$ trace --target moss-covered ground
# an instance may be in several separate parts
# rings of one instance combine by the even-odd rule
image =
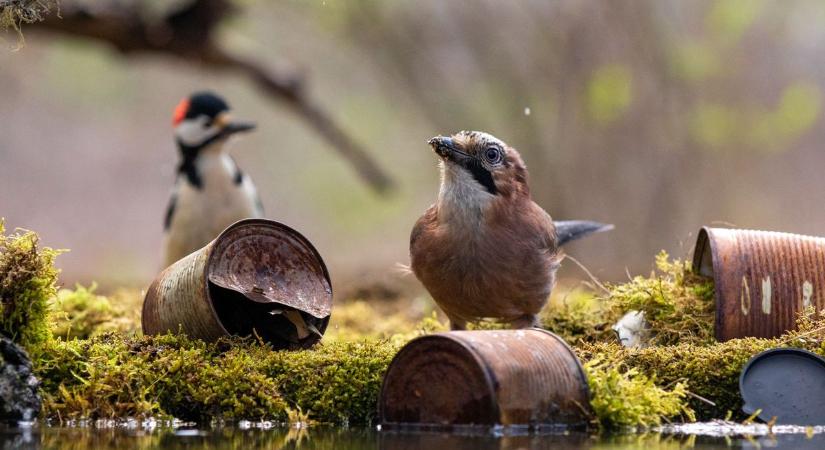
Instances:
[[[53,264],[57,251],[40,247],[34,233],[18,232],[0,235],[0,328],[30,351],[44,398],[42,416],[54,419],[131,417],[173,417],[202,422],[239,419],[320,422],[336,424],[367,424],[375,420],[377,399],[384,372],[400,346],[418,335],[447,329],[427,298],[394,300],[390,302],[347,299],[336,304],[328,331],[322,342],[310,350],[276,351],[254,339],[232,338],[209,344],[178,335],[142,336],[138,327],[142,292],[126,289],[102,296],[93,286],[56,290],[57,274]],[[661,254],[656,259],[656,270],[647,277],[636,277],[625,283],[596,288],[558,288],[542,317],[544,326],[568,340],[584,363],[591,389],[595,424],[604,428],[649,426],[668,421],[741,417],[737,382],[741,368],[752,355],[775,346],[798,346],[824,355],[825,322],[811,311],[800,319],[800,330],[777,339],[742,339],[716,344],[712,338],[712,283],[691,274],[686,264]],[[619,347],[609,325],[630,309],[644,310],[653,328],[650,346],[639,350]],[[476,326],[484,329],[499,325],[486,322]]]

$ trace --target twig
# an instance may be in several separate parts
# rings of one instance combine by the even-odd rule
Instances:
[[[690,391],[686,391],[686,393],[690,396],[707,404],[711,406],[717,406],[715,402],[712,401]]]
[[[573,262],[588,275],[592,282],[598,287],[603,290],[610,295],[610,291],[580,262],[571,256],[566,253],[564,258],[569,259]]]
[[[323,108],[309,99],[304,93],[304,79],[293,74],[279,73],[264,67],[255,61],[224,51],[213,39],[213,31],[235,8],[226,0],[195,0],[182,9],[158,20],[149,21],[137,8],[111,2],[91,11],[77,5],[70,5],[64,0],[61,17],[49,17],[32,28],[64,34],[85,37],[110,44],[125,55],[145,53],[172,56],[191,64],[201,64],[213,69],[233,70],[245,74],[268,98],[286,102],[297,116],[321,136],[345,159],[352,165],[360,177],[373,189],[384,194],[394,187],[393,179],[382,170],[368,152],[351,138]]]
[[[802,337],[821,332],[825,330],[825,325],[806,332],[798,334],[793,334],[780,341],[779,344],[782,345],[786,344],[795,339],[798,339]]]

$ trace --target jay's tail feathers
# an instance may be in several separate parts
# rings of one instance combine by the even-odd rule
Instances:
[[[614,229],[613,224],[606,224],[592,221],[576,220],[568,221],[554,221],[559,246],[578,239],[590,234],[595,233],[608,231]]]

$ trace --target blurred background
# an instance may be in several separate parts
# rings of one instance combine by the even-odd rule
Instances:
[[[567,0],[480,1],[204,0],[175,1],[61,0],[61,18],[51,13],[43,22],[23,26],[24,45],[13,29],[0,35],[0,210],[8,228],[22,227],[38,231],[45,245],[72,250],[58,259],[64,285],[95,280],[103,286],[146,286],[160,268],[162,224],[178,158],[171,131],[172,108],[193,90],[212,89],[226,96],[238,117],[257,120],[260,129],[235,143],[233,156],[258,185],[269,217],[297,228],[318,246],[338,286],[396,284],[395,263],[408,263],[408,236],[413,223],[435,198],[438,188],[437,160],[425,142],[432,136],[465,129],[486,130],[520,150],[529,168],[534,199],[557,219],[592,219],[616,224],[616,231],[572,244],[567,250],[602,280],[621,280],[629,273],[649,272],[658,249],[687,257],[701,225],[720,224],[825,235],[825,208],[818,207],[825,193],[822,104],[825,85],[825,3],[818,0],[627,1]],[[251,61],[282,84],[271,90],[245,66],[226,56]],[[340,153],[354,147],[387,179],[372,174]],[[210,12],[188,15],[182,38],[173,19],[180,11]],[[586,279],[584,272],[567,261],[561,277]]]

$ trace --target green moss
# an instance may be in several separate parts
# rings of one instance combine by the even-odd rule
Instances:
[[[423,299],[412,299],[405,303],[403,308],[393,302],[354,300],[349,300],[336,304],[324,340],[358,341],[366,338],[373,339],[387,339],[399,334],[415,333],[421,320],[433,314],[433,305],[429,303],[421,305]]]
[[[251,339],[226,339],[212,345],[180,336],[130,337],[112,333],[81,340],[50,340],[33,353],[36,373],[43,381],[44,417],[173,416],[188,420],[207,421],[215,419],[267,419],[285,421],[306,414],[304,419],[333,424],[364,424],[373,421],[383,375],[396,351],[413,336],[441,329],[444,324],[429,316],[412,333],[394,336],[391,340],[326,341],[309,351],[276,351]],[[648,426],[671,420],[691,420],[694,412],[702,420],[725,417],[729,410],[736,415],[741,407],[737,386],[740,369],[756,352],[779,346],[801,346],[825,355],[822,344],[825,322],[818,318],[802,318],[801,329],[780,339],[744,339],[703,346],[688,343],[628,350],[615,343],[582,343],[575,348],[588,372],[593,407],[600,425],[608,429],[630,426]]]
[[[584,344],[575,349],[583,361],[608,361],[615,367],[638,371],[646,376],[655,377],[657,386],[675,386],[682,382],[691,394],[687,400],[687,407],[694,411],[698,420],[711,420],[725,417],[729,414],[740,419],[744,418],[741,412],[742,402],[739,394],[738,381],[742,369],[749,359],[760,352],[776,347],[800,347],[825,356],[825,320],[803,318],[800,323],[808,327],[776,339],[745,338],[709,345],[686,343],[668,346],[658,346],[639,349],[626,349],[615,343]]]
[[[56,338],[71,339],[76,338],[83,339],[113,331],[128,333],[135,333],[140,327],[139,313],[141,309],[142,297],[139,292],[122,290],[109,297],[96,294],[97,285],[94,283],[87,288],[78,284],[74,290],[68,289],[59,289],[53,307],[51,325],[52,332]]]
[[[314,420],[322,422],[360,424],[369,423],[375,418],[378,396],[385,371],[400,346],[384,341],[374,341],[356,342],[335,342],[322,345],[315,350],[299,352],[271,352],[263,363],[263,371],[277,383],[285,400],[288,404],[305,412]]]
[[[286,405],[278,394],[277,387],[254,370],[255,347],[243,342],[236,343],[251,350],[245,354],[220,353],[221,346],[230,347],[227,342],[211,345],[182,337],[164,336],[135,339],[122,337],[113,333],[86,340],[52,341],[34,355],[36,375],[41,379],[44,396],[43,413],[49,417],[112,417],[166,415],[192,420],[208,420],[215,417],[228,418],[286,418]]]
[[[304,411],[312,420],[335,423],[367,423],[373,419],[382,376],[398,347],[385,341],[323,344],[312,350],[293,352],[278,352],[253,340],[229,339],[210,344],[180,336],[128,337],[111,333],[84,340],[49,341],[33,355],[36,375],[41,379],[44,397],[43,416],[64,418],[79,417],[172,416],[187,420],[206,421],[217,419],[266,419],[287,421],[291,409]]]
[[[643,311],[652,331],[651,345],[667,345],[682,343],[710,344],[714,342],[714,287],[712,279],[693,275],[688,261],[672,260],[664,250],[656,256],[655,264],[656,268],[649,276],[637,276],[625,283],[606,285],[604,294],[598,294],[591,290],[575,289],[555,294],[541,313],[541,322],[543,327],[559,335],[572,345],[582,343],[613,342],[617,339],[611,327],[626,313],[633,310]]]
[[[599,425],[606,429],[617,429],[629,427],[648,427],[661,424],[661,422],[679,416],[691,421],[695,419],[693,411],[686,403],[687,391],[685,383],[678,381],[670,387],[666,388],[656,384],[656,376],[643,374],[636,368],[626,368],[620,363],[611,362],[603,355],[598,355],[584,364],[592,397],[591,404]]]
[[[5,236],[4,222],[0,221],[0,331],[25,347],[30,348],[43,342],[50,338],[48,323],[49,304],[56,291],[56,283],[58,271],[54,266],[54,259],[60,252],[47,247],[40,247],[37,234],[29,231],[19,231]]]
[[[59,310],[52,329],[69,340],[49,339],[46,323],[48,297],[54,294],[54,250],[38,248],[36,234],[26,233],[5,237],[1,231],[3,253],[0,257],[4,325],[15,319],[13,329],[28,342],[44,399],[43,416],[54,418],[90,418],[164,416],[204,422],[219,419],[266,419],[280,421],[308,420],[337,424],[366,424],[374,420],[383,375],[396,352],[413,337],[447,329],[434,312],[409,314],[409,304],[395,305],[396,311],[355,301],[336,306],[335,330],[313,349],[293,352],[277,351],[253,339],[231,338],[210,344],[180,336],[135,336],[141,294],[132,290],[106,297],[96,294],[94,285],[61,291],[54,301]],[[691,274],[686,263],[669,260],[664,252],[657,257],[657,272],[648,277],[637,277],[627,283],[609,286],[610,295],[601,296],[579,289],[557,294],[541,317],[546,326],[574,344],[588,374],[596,420],[604,429],[653,425],[669,420],[714,419],[737,414],[741,407],[737,386],[740,369],[755,353],[778,346],[799,346],[825,355],[825,320],[810,310],[799,319],[799,330],[778,339],[744,339],[712,344],[712,284]],[[627,350],[618,345],[608,329],[617,316],[630,309],[644,310],[656,331],[654,347]],[[484,321],[475,328],[495,328],[500,325]],[[392,327],[369,326],[386,318]]]
[[[649,277],[636,276],[628,283],[607,286],[610,292],[606,302],[614,312],[608,315],[614,318],[632,310],[643,311],[653,333],[650,345],[668,345],[680,343],[710,344],[714,342],[714,285],[711,279],[693,274],[688,261],[670,260],[668,254],[662,250],[656,257],[656,271]]]
[[[577,288],[570,290],[565,290],[553,296],[548,304],[541,313],[540,318],[542,327],[558,335],[571,345],[575,345],[585,342],[596,342],[614,340],[615,336],[610,327],[619,317],[618,312],[609,309],[607,299],[600,297],[590,290]]]

